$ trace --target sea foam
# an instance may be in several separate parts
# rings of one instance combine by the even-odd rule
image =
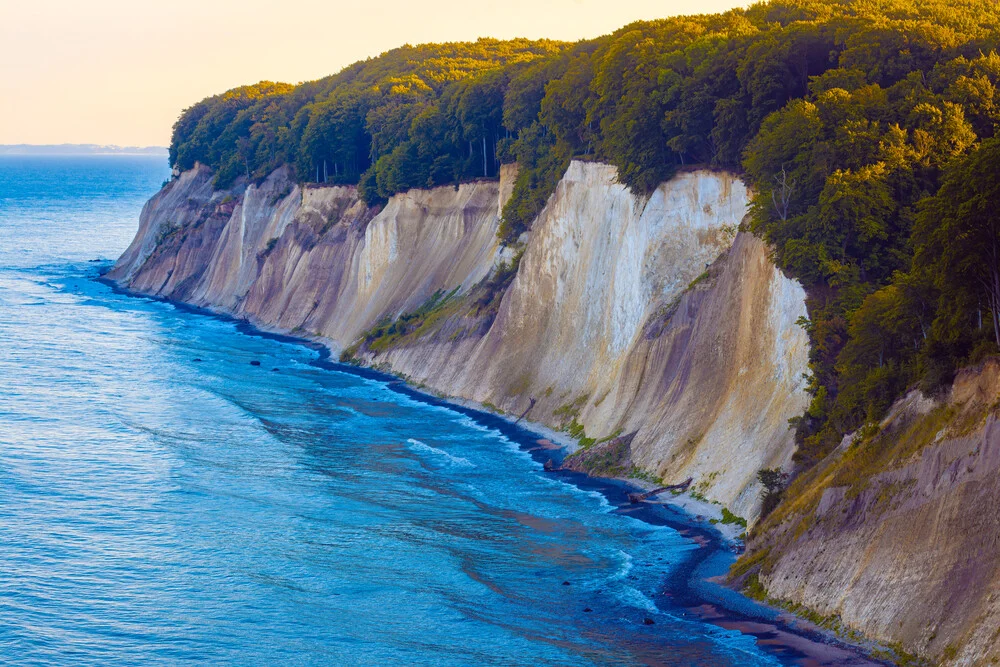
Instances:
[[[407,440],[411,450],[432,455],[446,462],[452,466],[458,467],[475,468],[475,464],[465,458],[453,455],[441,449],[429,445],[416,439],[411,438]]]

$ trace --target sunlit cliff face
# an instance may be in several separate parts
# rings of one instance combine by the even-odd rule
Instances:
[[[481,182],[396,195],[380,212],[366,208],[349,187],[299,189],[280,171],[246,192],[212,192],[210,173],[201,168],[185,173],[147,205],[137,238],[110,275],[131,288],[246,317],[261,327],[320,338],[337,352],[349,346],[373,326],[420,308],[433,294],[453,294],[448,311],[419,334],[361,356],[441,392],[521,413],[535,400],[529,419],[597,439],[635,432],[631,455],[639,469],[668,481],[693,475],[703,493],[752,518],[757,506],[756,470],[786,464],[793,446],[786,422],[807,405],[801,377],[807,370],[807,338],[794,321],[805,314],[803,289],[773,268],[763,243],[736,231],[749,203],[745,185],[730,175],[707,172],[683,173],[643,199],[630,194],[609,165],[574,162],[533,226],[515,276],[488,315],[460,300],[514,253],[497,245],[500,206],[509,192],[514,170],[506,169],[500,182]]]

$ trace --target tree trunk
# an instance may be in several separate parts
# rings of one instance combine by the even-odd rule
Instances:
[[[998,348],[1000,348],[1000,241],[998,241],[998,235],[994,232],[992,240],[992,249],[989,270],[990,275],[989,288],[989,295],[991,306],[994,329],[995,340]]]
[[[994,298],[991,299],[992,303],[992,317],[994,329],[995,340],[998,348],[1000,348],[1000,299]]]
[[[484,178],[488,176],[487,169],[487,164],[486,141],[486,137],[484,132],[482,139],[483,158]]]
[[[1000,272],[993,270],[993,283],[991,299],[992,303],[992,314],[994,329],[995,340],[998,348],[1000,348]]]
[[[789,212],[791,196],[794,189],[795,183],[793,179],[790,183],[784,165],[781,171],[780,179],[775,175],[776,188],[771,190],[772,202],[776,212],[780,220],[787,221]]]

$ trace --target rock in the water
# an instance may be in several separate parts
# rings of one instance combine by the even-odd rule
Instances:
[[[257,360],[253,360],[249,362],[251,366],[260,366],[261,364],[261,362]]]
[[[654,625],[655,623],[656,622],[652,619],[647,617],[643,619],[643,624],[646,625]]]
[[[200,358],[195,358],[194,357],[193,362],[202,362],[202,359]]]

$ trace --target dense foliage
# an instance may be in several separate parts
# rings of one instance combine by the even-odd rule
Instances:
[[[476,42],[403,47],[349,67],[329,78],[293,86],[263,82],[206,99],[185,111],[175,125],[170,150],[171,164],[189,170],[198,161],[214,168],[218,186],[227,186],[240,176],[259,180],[284,163],[293,166],[300,180],[310,182],[361,183],[367,190],[366,197],[372,202],[402,190],[497,175],[496,147],[502,135],[503,98],[510,76],[528,62],[562,51],[568,46],[559,42],[518,40],[506,41],[483,39]]]
[[[1000,148],[993,137],[1000,114],[1000,56],[996,55],[1000,10],[993,0],[775,0],[719,15],[684,17],[631,24],[606,37],[576,44],[521,41],[405,47],[352,66],[330,78],[293,87],[265,82],[210,98],[185,111],[175,127],[170,160],[184,170],[201,160],[215,169],[220,186],[239,178],[259,179],[281,164],[291,165],[300,181],[356,183],[372,205],[401,190],[498,175],[500,162],[517,162],[520,170],[500,228],[505,242],[514,242],[538,214],[571,158],[594,159],[615,164],[622,182],[638,193],[648,193],[682,167],[705,166],[743,171],[756,194],[749,226],[773,245],[778,266],[803,282],[808,291],[812,406],[796,423],[800,463],[814,463],[847,433],[880,416],[894,399],[917,381],[931,389],[946,381],[956,366],[997,350],[1000,339],[1000,244],[993,208]]]

